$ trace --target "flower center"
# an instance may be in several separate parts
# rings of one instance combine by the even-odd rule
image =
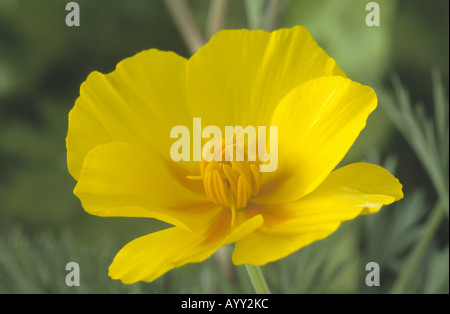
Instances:
[[[245,208],[250,197],[254,196],[258,193],[261,182],[261,174],[259,170],[259,166],[260,162],[257,157],[249,158],[249,152],[247,146],[241,142],[235,137],[231,144],[225,146],[224,139],[214,143],[214,153],[210,161],[204,160],[204,151],[212,148],[204,146],[200,167],[201,173],[201,177],[191,177],[191,179],[201,178],[203,181],[204,189],[207,196],[211,201],[218,205],[231,208],[232,212],[232,220],[234,220],[234,211],[237,209]],[[237,148],[240,144],[242,149]]]

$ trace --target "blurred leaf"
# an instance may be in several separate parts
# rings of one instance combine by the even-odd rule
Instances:
[[[435,250],[430,258],[430,262],[427,273],[426,280],[424,284],[424,293],[433,294],[441,293],[449,294],[449,248],[448,244],[445,248],[439,251]]]
[[[305,247],[283,259],[267,265],[263,267],[263,271],[266,277],[268,285],[273,293],[299,293],[303,294],[324,293],[342,293],[354,291],[359,279],[359,275],[363,269],[357,256],[357,243],[356,230],[349,224],[344,223],[337,231],[325,239],[320,241],[315,242]]]
[[[7,233],[3,232],[0,237],[0,293],[126,293],[231,293],[242,293],[238,285],[237,290],[232,290],[217,267],[214,259],[210,259],[200,264],[189,264],[181,268],[175,269],[151,283],[140,282],[132,285],[124,285],[120,281],[111,279],[107,274],[109,265],[114,257],[116,244],[110,237],[105,236],[94,246],[84,244],[74,238],[71,232],[67,231],[56,233],[41,232],[33,235],[28,235],[20,228],[10,228]],[[75,262],[79,264],[80,270],[80,286],[69,287],[65,283],[65,278],[69,272],[64,269],[68,262]]]
[[[428,206],[426,200],[426,194],[422,191],[416,191],[407,195],[395,204],[384,208],[378,213],[368,216],[361,220],[362,236],[361,244],[366,260],[379,263],[381,268],[388,269],[395,273],[398,271],[399,263],[403,256],[420,235],[421,229],[421,223],[427,212]]]
[[[449,168],[448,164],[449,138],[449,103],[438,73],[435,71],[433,75],[434,103],[435,120],[431,120],[425,113],[423,105],[416,104],[414,107],[406,88],[402,84],[398,77],[393,77],[395,96],[381,88],[379,89],[380,101],[392,122],[393,122],[414,150],[428,174],[441,201],[449,218]]]

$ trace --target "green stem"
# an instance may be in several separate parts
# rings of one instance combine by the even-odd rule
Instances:
[[[256,266],[248,265],[250,264],[245,264],[246,268],[247,271],[253,286],[257,294],[270,294],[270,291],[260,268]]]
[[[224,27],[226,19],[226,15],[228,0],[212,0],[211,2],[207,20],[206,33],[209,38],[219,31]]]
[[[277,24],[280,13],[282,2],[282,0],[273,0],[269,1],[268,6],[264,15],[263,29],[270,32],[274,30],[277,26]]]
[[[422,236],[413,249],[407,259],[407,262],[395,283],[392,289],[392,293],[396,294],[405,293],[407,287],[411,280],[416,274],[416,271],[428,246],[432,240],[445,215],[444,206],[439,202],[433,209],[431,214],[426,222],[424,227],[424,231]]]
[[[191,53],[194,54],[204,43],[202,35],[197,26],[189,5],[186,0],[165,0],[165,3],[175,23],[179,30],[182,37]]]
[[[245,5],[247,18],[248,28],[251,29],[259,29],[261,26],[263,12],[265,1],[263,0],[245,0]]]

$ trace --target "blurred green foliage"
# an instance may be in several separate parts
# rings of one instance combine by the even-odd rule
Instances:
[[[155,48],[174,51],[188,58],[189,53],[162,0],[94,1],[78,0],[81,10],[81,27],[65,26],[66,0],[0,0],[0,293],[252,293],[252,288],[243,267],[230,267],[230,246],[206,262],[175,269],[151,284],[124,285],[107,277],[107,268],[115,254],[124,244],[139,236],[163,228],[164,224],[150,219],[100,218],[86,214],[72,191],[76,183],[67,172],[65,144],[67,129],[67,116],[77,97],[80,85],[91,71],[111,72],[119,61],[144,49]],[[428,218],[443,192],[435,189],[424,162],[414,149],[415,138],[408,139],[409,126],[401,133],[389,111],[399,99],[390,97],[391,106],[377,109],[343,163],[364,159],[386,166],[395,172],[404,186],[405,199],[375,215],[359,218],[353,222],[344,223],[337,232],[325,240],[317,242],[282,260],[262,267],[272,292],[285,293],[388,293],[400,276],[409,282],[407,293],[449,293],[448,216],[438,224],[416,267],[413,279],[401,273],[427,229]],[[378,0],[381,10],[381,26],[368,28],[365,24],[365,0],[280,0],[278,27],[288,27],[298,24],[305,25],[328,54],[334,57],[350,78],[371,84],[377,82],[379,95],[388,95],[393,88],[390,78],[395,73],[410,92],[407,107],[419,100],[424,102],[424,112],[418,123],[431,120],[432,128],[440,124],[447,146],[437,145],[436,150],[447,150],[447,159],[440,160],[447,168],[447,176],[443,178],[448,200],[448,97],[449,25],[448,0]],[[245,2],[238,0],[229,0],[225,28],[242,28],[248,25]],[[439,68],[444,84],[439,93],[447,125],[432,118],[435,110],[431,77],[431,67]],[[381,287],[368,287],[364,284],[365,264],[371,261],[379,262],[382,272]],[[67,287],[64,283],[65,263],[77,261],[81,268],[81,287]],[[205,30],[210,1],[190,1],[197,24]],[[399,113],[394,120],[400,124],[406,115]]]

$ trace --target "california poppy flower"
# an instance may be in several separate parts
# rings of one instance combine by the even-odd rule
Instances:
[[[317,240],[324,238],[336,230],[342,221],[353,219],[359,215],[377,212],[381,207],[402,198],[402,187],[398,180],[382,167],[366,163],[355,163],[335,170],[363,128],[370,113],[376,108],[377,98],[373,89],[350,80],[332,59],[317,44],[305,28],[300,26],[271,32],[242,30],[225,30],[218,33],[189,60],[174,53],[151,49],[121,61],[113,72],[106,74],[92,72],[81,86],[80,95],[70,113],[67,139],[68,165],[71,175],[78,181],[74,191],[88,213],[100,216],[150,217],[167,222],[173,227],[141,237],[129,243],[118,253],[109,269],[110,277],[129,283],[154,280],[174,267],[205,260],[222,246],[235,242],[232,258],[234,264],[262,265],[282,258]],[[228,126],[278,126],[278,164],[275,171],[263,173],[257,170],[258,161],[174,161],[169,154],[174,141],[170,136],[171,129],[178,125],[191,126],[194,117],[201,117],[203,125]]]

